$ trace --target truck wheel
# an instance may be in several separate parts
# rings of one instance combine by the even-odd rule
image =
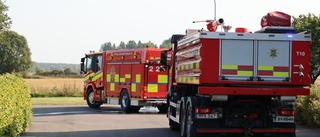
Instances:
[[[183,103],[181,107],[180,116],[181,117],[180,124],[180,133],[181,137],[185,137],[186,135],[186,112],[185,101],[183,101]],[[183,97],[181,100],[185,100]]]
[[[176,122],[170,119],[169,120],[169,126],[171,130],[175,131],[179,130],[180,127],[179,126]]]
[[[186,137],[195,137],[196,134],[195,129],[193,124],[194,116],[195,118],[193,111],[194,113],[193,107],[192,109],[192,105],[188,105],[187,109],[186,118]]]
[[[130,102],[129,95],[127,91],[128,90],[124,90],[121,94],[121,98],[120,102],[122,111],[126,113],[129,113],[130,111]]]
[[[101,103],[96,103],[94,100],[94,92],[91,88],[89,89],[88,89],[86,98],[88,106],[91,108],[99,108],[101,105]]]

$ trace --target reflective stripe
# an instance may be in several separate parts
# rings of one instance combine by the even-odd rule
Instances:
[[[178,70],[181,71],[186,70],[199,69],[199,64],[201,63],[197,62],[196,63],[192,63],[180,65],[178,65]]]
[[[192,64],[190,64],[190,69],[194,69],[194,63]]]
[[[157,91],[158,89],[158,84],[148,84],[147,88],[148,92],[159,92]]]
[[[115,74],[115,80],[113,81],[118,82],[119,82],[119,74]]]
[[[158,83],[167,83],[168,81],[168,76],[166,75],[158,75]]]
[[[88,75],[84,78],[84,82],[85,81],[89,80],[90,77],[94,76],[95,73],[92,73]]]
[[[131,78],[131,74],[125,74],[125,78]]]
[[[183,82],[187,82],[187,77],[183,77],[182,80]]]
[[[177,82],[192,83],[197,83],[198,85],[199,81],[199,77],[193,76],[186,76],[182,77],[178,77],[177,79]]]
[[[239,69],[238,68],[238,65],[222,65],[222,69],[235,70]]]
[[[258,66],[258,70],[268,70],[273,71],[273,66]]]
[[[141,75],[140,74],[136,74],[136,82],[139,83],[141,82]]]
[[[120,82],[125,82],[125,78],[120,78]]]
[[[113,91],[115,90],[115,83],[110,83],[110,90]]]
[[[239,76],[252,76],[253,74],[253,72],[251,71],[238,71],[237,74]]]
[[[106,78],[106,82],[111,82],[111,75],[109,74],[107,74]]]
[[[103,76],[103,73],[102,72],[92,78],[92,81],[95,81]]]
[[[289,76],[289,73],[287,72],[273,72],[273,76],[287,77]]]
[[[132,92],[136,92],[137,91],[136,87],[137,89],[137,84],[140,84],[141,80],[141,75],[140,74],[136,74],[135,83],[132,83],[131,86],[131,90]]]
[[[131,85],[131,90],[132,92],[136,92],[136,85],[137,84],[133,83]]]
[[[199,64],[201,63],[196,63],[196,69],[199,69]]]

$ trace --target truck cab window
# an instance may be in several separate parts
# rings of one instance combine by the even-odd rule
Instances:
[[[92,58],[91,57],[87,57],[86,59],[85,70],[87,72],[92,69],[92,64],[91,66],[92,62]]]
[[[102,55],[98,55],[97,58],[97,71],[100,71],[102,67]]]

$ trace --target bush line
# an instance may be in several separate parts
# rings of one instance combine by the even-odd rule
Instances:
[[[25,129],[31,125],[32,113],[30,90],[29,85],[20,77],[18,77],[12,74],[6,74],[4,75],[0,75],[0,131],[0,136],[7,136],[14,137],[18,136],[24,132],[25,132]]]

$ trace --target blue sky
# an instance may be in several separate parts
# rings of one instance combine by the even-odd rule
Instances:
[[[79,63],[84,54],[92,50],[99,51],[101,43],[110,42],[118,45],[122,41],[127,42],[131,40],[146,42],[150,41],[158,45],[164,40],[169,38],[173,34],[183,34],[186,29],[197,29],[206,28],[205,23],[199,23],[193,24],[192,21],[214,19],[214,0],[160,0],[156,1],[152,0],[7,0],[5,4],[9,6],[8,13],[13,22],[11,29],[26,37],[32,54],[32,60],[37,62],[54,63]],[[262,16],[272,11],[281,11],[296,17],[301,14],[305,14],[312,13],[316,15],[320,15],[320,0],[308,0],[306,1],[298,0],[216,0],[217,6],[216,12],[217,18],[224,18],[226,25],[231,25],[233,32],[235,27],[246,27],[250,31],[255,31],[260,29],[260,20]]]

